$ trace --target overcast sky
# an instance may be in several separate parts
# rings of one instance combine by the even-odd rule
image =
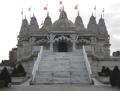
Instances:
[[[1,0],[0,3],[0,61],[3,59],[8,59],[9,50],[10,50],[14,47],[16,47],[17,41],[17,37],[19,33],[21,25],[22,19],[22,17],[21,12],[23,7],[23,16],[27,15],[28,22],[33,12],[34,13],[36,17],[39,24],[40,26],[46,16],[46,11],[42,10],[44,9],[42,8],[48,4],[48,10],[50,14],[52,21],[53,23],[59,16],[59,9],[60,7],[59,0]],[[80,14],[83,20],[85,27],[87,26],[89,19],[92,13],[93,11],[94,13],[94,6],[96,6],[96,17],[97,23],[99,19],[103,8],[105,9],[105,20],[108,31],[111,37],[110,39],[111,47],[111,51],[113,51],[120,50],[120,10],[120,0],[62,0],[63,2],[64,7],[67,14],[68,18],[74,22],[76,15],[77,17],[77,12],[74,8],[75,4],[79,4],[79,8]],[[32,6],[31,11],[30,13],[28,10],[29,6]]]

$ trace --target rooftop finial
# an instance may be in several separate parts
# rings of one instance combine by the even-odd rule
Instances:
[[[62,11],[64,11],[64,5],[62,8]]]
[[[101,20],[103,17],[101,13],[101,15]]]
[[[29,14],[30,19],[32,15],[31,14],[32,10],[32,6],[30,5],[28,9],[29,13]]]
[[[102,11],[103,15],[103,19],[104,17],[104,7]]]
[[[92,11],[92,15],[93,17],[93,13]]]
[[[22,18],[23,21],[23,7],[21,12]]]
[[[49,16],[49,11],[47,11],[47,16]]]
[[[96,19],[96,6],[94,6],[95,17]]]
[[[35,17],[34,13],[33,12],[33,17]]]
[[[26,16],[25,14],[25,18],[26,20]]]
[[[47,12],[47,17],[49,15],[48,8],[48,3],[43,9]]]
[[[78,17],[79,15],[79,10],[78,12]]]

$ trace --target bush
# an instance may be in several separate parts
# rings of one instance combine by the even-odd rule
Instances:
[[[103,66],[101,72],[98,72],[98,75],[101,76],[110,76],[111,70],[107,67]]]
[[[114,86],[112,87],[117,86],[118,87],[120,83],[120,77],[119,79],[120,75],[120,72],[117,66],[116,65],[111,73],[110,78],[110,82],[111,86]]]
[[[107,67],[105,70],[105,74],[106,76],[110,76],[111,72],[111,70]]]
[[[17,72],[20,73],[25,73],[25,71],[22,65],[20,63],[17,68]]]
[[[17,72],[17,70],[15,66],[11,74],[12,76],[16,76]]]
[[[5,82],[4,86],[7,87],[8,87],[8,84],[11,83],[11,77],[6,67],[5,66],[1,72],[0,76],[0,80],[3,84]],[[3,83],[3,81],[4,81],[4,82]]]
[[[23,66],[20,64],[19,64],[16,69],[16,66],[13,70],[11,75],[14,77],[21,77],[26,76],[26,73]]]
[[[5,81],[4,80],[0,80],[0,88],[6,87],[5,86]]]

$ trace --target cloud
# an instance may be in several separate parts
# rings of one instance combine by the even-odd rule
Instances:
[[[113,37],[115,39],[119,41],[120,41],[120,34],[114,34]]]

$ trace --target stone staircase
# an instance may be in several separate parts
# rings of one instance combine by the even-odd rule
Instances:
[[[68,84],[81,83],[86,84],[90,83],[89,75],[88,74],[85,63],[82,51],[81,49],[79,52],[43,52],[42,56],[42,60],[40,61],[39,68],[36,74],[33,84]]]

